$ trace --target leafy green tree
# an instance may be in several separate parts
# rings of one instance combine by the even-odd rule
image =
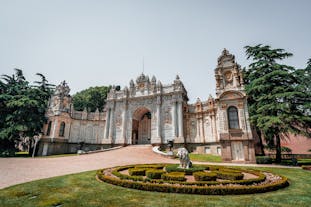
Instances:
[[[2,75],[2,79],[0,83],[1,90],[0,99],[1,112],[0,123],[0,146],[2,150],[13,149],[21,137],[29,137],[31,138],[41,132],[43,124],[45,121],[45,112],[48,100],[52,92],[52,85],[48,84],[46,78],[41,74],[37,74],[41,77],[41,81],[36,83],[38,85],[30,85],[23,75],[23,71],[19,69],[15,69],[15,73],[11,76],[7,75]]]
[[[298,104],[300,109],[302,110],[304,114],[311,115],[311,59],[309,59],[307,63],[307,67],[304,69],[300,69],[296,70],[294,74],[299,84],[297,84],[297,90],[301,91],[302,93],[303,91],[302,96],[298,97],[296,97],[295,102],[296,100],[296,104]],[[310,125],[306,126],[303,127],[310,128]]]
[[[301,126],[307,126],[310,122],[310,117],[305,114],[301,109],[301,105],[297,103],[297,99],[304,96],[303,91],[299,89],[301,82],[295,77],[295,68],[276,62],[292,56],[292,54],[284,51],[283,49],[271,49],[270,46],[257,45],[255,46],[245,46],[247,58],[253,60],[246,72],[247,79],[245,88],[250,100],[249,104],[250,118],[251,123],[253,124],[261,131],[265,138],[269,143],[273,142],[275,144],[276,152],[276,162],[281,162],[281,145],[280,140],[285,137],[288,137],[290,133],[308,134],[308,131],[303,130]]]
[[[103,111],[103,108],[106,102],[107,95],[111,87],[112,86],[99,86],[95,87],[91,87],[87,89],[81,91],[73,95],[73,105],[75,110],[81,111],[85,108],[93,112],[97,109],[100,111]]]

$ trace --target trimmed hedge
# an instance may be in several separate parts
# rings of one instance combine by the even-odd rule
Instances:
[[[103,175],[102,170],[97,171],[97,177],[101,180],[105,182],[123,187],[136,189],[141,190],[162,192],[171,193],[179,193],[196,194],[219,195],[229,195],[236,194],[234,195],[244,194],[263,193],[280,189],[288,186],[289,184],[287,178],[280,176],[282,179],[275,182],[258,186],[199,186],[186,186],[161,184],[149,183],[137,182],[126,180],[122,180],[109,176]]]
[[[302,169],[311,171],[311,166],[302,166]]]
[[[154,183],[164,183],[186,185],[192,185],[203,186],[225,184],[232,184],[249,185],[258,183],[263,182],[266,178],[266,176],[262,173],[258,171],[248,170],[243,170],[243,172],[249,173],[258,176],[258,178],[248,179],[244,180],[240,180],[220,181],[202,181],[192,182],[176,181],[168,180],[170,181],[156,180],[154,177],[153,179],[149,178],[145,178],[145,179],[141,176],[131,176],[120,173],[119,171],[125,170],[134,166],[128,166],[124,167],[119,167],[112,171],[112,174],[122,179],[137,181],[142,181],[146,182],[146,181]]]
[[[256,159],[256,163],[259,164],[272,164],[272,158],[271,158],[267,156],[257,156]]]
[[[168,173],[162,174],[161,178],[166,181],[186,181],[185,174],[184,172],[172,172]]]
[[[128,169],[129,175],[134,176],[145,176],[145,173],[147,169],[143,168],[138,168],[134,167],[136,168],[130,168]]]
[[[194,172],[193,175],[196,181],[215,181],[217,177],[217,174],[213,172],[206,172],[200,171],[202,172]]]
[[[238,169],[226,168],[223,168],[219,169],[219,171],[231,173],[241,173],[242,171]]]
[[[146,176],[151,179],[161,179],[162,174],[166,173],[165,172],[165,171],[157,169],[150,169],[152,170],[147,170],[146,172]]]
[[[237,173],[233,173],[225,171],[215,171],[217,175],[217,178],[227,180],[242,180],[244,176],[241,172]]]
[[[115,176],[121,179],[131,180],[136,181],[144,181],[144,178],[141,176],[132,176],[123,174],[118,171],[122,171],[130,168],[132,166],[125,166],[123,167],[119,167],[113,170],[111,173]]]
[[[135,168],[149,168],[158,169],[162,169],[166,166],[163,164],[142,164],[138,165],[135,165]]]
[[[208,166],[204,167],[205,166],[193,165],[192,168],[187,169],[181,168],[179,168],[179,164],[168,164],[170,165],[166,165],[165,169],[168,173],[173,172],[183,172],[187,175],[192,175],[192,173],[199,171],[205,171],[203,170],[208,169]]]

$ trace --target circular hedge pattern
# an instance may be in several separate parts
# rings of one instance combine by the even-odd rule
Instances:
[[[176,193],[199,194],[218,195],[262,193],[277,190],[285,187],[289,185],[287,178],[283,176],[261,171],[235,167],[204,165],[193,165],[193,167],[188,169],[183,169],[178,167],[178,164],[143,164],[139,165],[132,165],[103,169],[97,171],[97,178],[105,182],[123,187],[149,191]]]

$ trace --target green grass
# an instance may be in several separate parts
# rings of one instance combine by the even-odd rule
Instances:
[[[25,151],[21,151],[19,152],[15,152],[15,155],[29,155],[29,152]]]
[[[274,173],[283,175],[289,178],[290,182],[290,187],[273,192],[250,195],[220,196],[192,195],[150,192],[128,189],[99,182],[95,178],[96,171],[85,172],[77,174],[45,179],[18,185],[7,188],[0,191],[0,206],[11,207],[55,206],[59,205],[72,207],[77,206],[103,206],[107,207],[118,206],[133,206],[137,207],[144,206],[160,207],[183,206],[239,206],[283,207],[289,207],[294,206],[305,207],[310,206],[311,200],[311,172],[299,169],[255,168],[262,170],[268,170]]]
[[[221,156],[216,155],[204,154],[192,154],[191,152],[190,156],[190,160],[194,161],[209,162],[222,162],[222,160]]]

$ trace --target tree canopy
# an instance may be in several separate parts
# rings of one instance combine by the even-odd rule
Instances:
[[[89,111],[94,112],[97,108],[99,111],[103,111],[103,108],[106,102],[107,95],[111,87],[112,86],[97,86],[95,87],[91,87],[87,89],[81,91],[73,95],[73,105],[75,110],[81,111],[85,108]]]
[[[263,134],[266,140],[275,144],[277,154],[276,161],[280,163],[281,157],[281,150],[280,139],[288,136],[290,132],[294,133],[307,134],[309,133],[308,128],[310,125],[310,118],[305,112],[306,109],[304,103],[307,97],[303,86],[304,84],[295,70],[292,66],[285,65],[278,62],[279,61],[292,56],[292,54],[287,52],[282,49],[273,49],[269,46],[259,45],[254,46],[245,46],[247,57],[248,59],[252,59],[253,61],[245,71],[246,84],[245,88],[249,98],[249,106],[250,120]]]
[[[2,75],[0,82],[0,123],[0,147],[3,150],[8,149],[12,149],[21,137],[38,135],[41,131],[45,120],[45,113],[48,101],[53,89],[53,85],[49,84],[44,75],[37,73],[41,80],[40,81],[36,81],[34,85],[30,85],[24,76],[22,69],[15,69],[15,74],[11,75]]]

